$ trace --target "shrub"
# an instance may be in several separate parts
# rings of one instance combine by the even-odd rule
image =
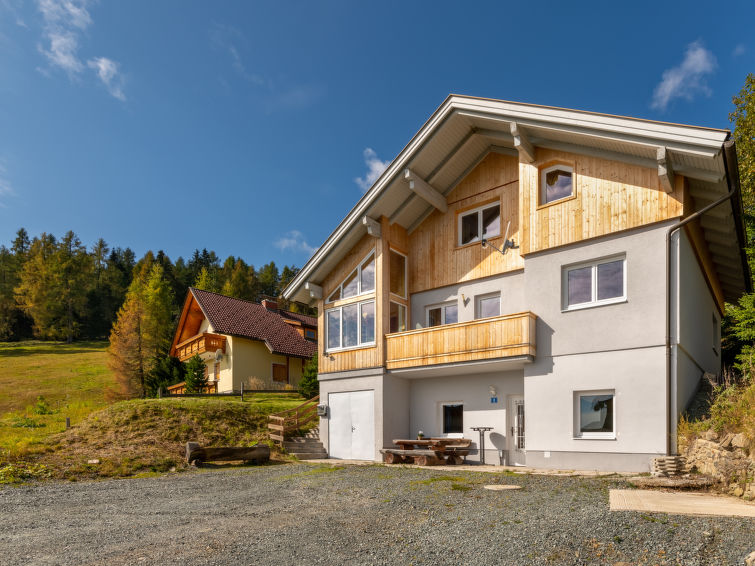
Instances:
[[[317,354],[304,366],[302,378],[299,383],[299,391],[301,395],[309,399],[314,397],[319,394],[319,382],[317,376],[317,369],[318,367]]]
[[[34,410],[34,413],[38,415],[48,415],[53,414],[53,410],[43,396],[39,395],[37,398]]]
[[[264,381],[257,377],[250,377],[247,381],[248,389],[253,390],[261,390],[266,389],[266,385]]]

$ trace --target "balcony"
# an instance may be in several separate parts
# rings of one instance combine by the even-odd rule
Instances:
[[[446,364],[527,356],[535,356],[536,351],[535,328],[537,316],[530,312],[519,313],[415,330],[386,335],[386,366],[389,370]]]
[[[176,355],[182,362],[187,360],[197,354],[201,354],[205,352],[214,352],[219,349],[225,354],[226,336],[209,333],[204,333],[192,337],[176,346]]]

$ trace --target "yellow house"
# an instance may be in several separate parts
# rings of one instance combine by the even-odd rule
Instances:
[[[315,354],[317,347],[317,318],[278,309],[276,301],[264,300],[259,304],[193,288],[189,288],[169,354],[185,361],[198,353],[207,366],[208,390],[220,393],[243,389],[266,388],[281,388],[287,385],[297,387],[305,364]]]

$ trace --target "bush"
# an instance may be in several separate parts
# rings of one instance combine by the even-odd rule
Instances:
[[[262,390],[266,389],[266,385],[264,381],[257,377],[250,377],[247,382],[248,386],[248,389],[253,390]]]
[[[42,395],[37,396],[36,404],[34,409],[34,413],[38,415],[50,415],[54,412],[45,399]]]

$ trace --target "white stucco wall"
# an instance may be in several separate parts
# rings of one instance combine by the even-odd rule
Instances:
[[[426,307],[443,303],[457,302],[459,322],[475,320],[475,297],[496,293],[501,293],[501,314],[512,314],[528,310],[525,300],[524,283],[524,273],[520,270],[493,277],[466,282],[456,285],[448,286],[417,293],[411,294],[411,313],[410,328],[424,328],[426,324]],[[462,295],[467,299],[462,301]]]

